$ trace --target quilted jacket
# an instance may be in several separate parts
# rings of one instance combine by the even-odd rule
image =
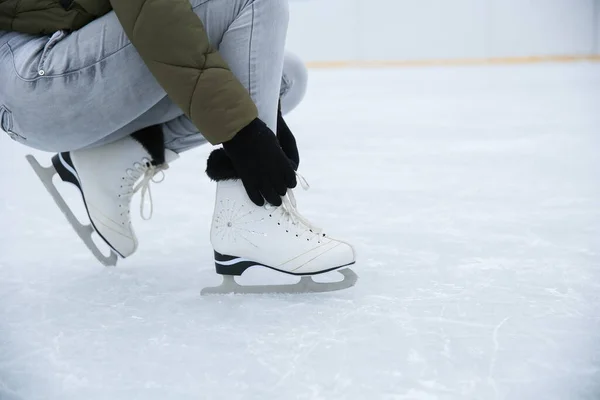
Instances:
[[[189,0],[0,0],[0,30],[45,35],[51,34],[59,30],[72,31],[80,29],[90,22],[114,10],[127,35],[152,73],[170,97],[185,113],[212,144],[218,144],[227,141],[259,115],[258,111],[248,92],[235,77],[216,49],[212,48],[202,22],[192,9]]]

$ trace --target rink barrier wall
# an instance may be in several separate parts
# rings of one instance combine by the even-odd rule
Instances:
[[[573,55],[571,56],[541,56],[519,57],[504,57],[475,59],[443,59],[421,60],[374,60],[368,61],[364,60],[342,61],[314,61],[305,63],[308,68],[318,69],[369,68],[389,68],[412,67],[458,66],[506,65],[515,65],[545,63],[595,62],[600,62],[600,55]]]
[[[286,47],[308,62],[321,62],[385,60],[454,60],[505,57],[600,55],[600,0],[414,0],[290,0],[290,22]]]

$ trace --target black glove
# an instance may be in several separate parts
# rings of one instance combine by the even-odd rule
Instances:
[[[283,118],[283,117],[280,105],[278,112],[277,133],[277,138],[284,152],[287,156],[292,162],[295,170],[298,170],[300,160],[299,153],[295,137],[294,136]]]
[[[238,133],[230,141],[223,143],[224,150],[231,160],[235,169],[243,183],[249,198],[258,206],[264,205],[264,200],[275,206],[279,206],[283,203],[281,197],[285,195],[289,188],[294,188],[297,184],[295,172],[291,163],[281,148],[275,135],[261,119],[255,119]]]

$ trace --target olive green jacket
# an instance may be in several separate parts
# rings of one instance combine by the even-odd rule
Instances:
[[[227,141],[259,115],[258,111],[248,92],[235,77],[217,51],[211,47],[207,34],[199,17],[194,13],[188,0],[0,0],[0,30],[37,34],[51,34],[59,30],[71,31],[80,29],[90,22],[114,10],[129,38],[152,73],[170,97],[185,113],[212,145]]]

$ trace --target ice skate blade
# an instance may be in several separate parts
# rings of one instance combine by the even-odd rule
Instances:
[[[353,270],[347,268],[336,271],[344,276],[343,281],[323,283],[314,281],[310,276],[302,277],[297,284],[273,285],[259,285],[247,286],[239,285],[235,280],[234,276],[228,275],[224,275],[222,285],[215,287],[209,287],[205,288],[201,291],[201,295],[230,294],[288,294],[319,293],[330,292],[347,289],[355,285],[359,278]]]
[[[108,267],[116,266],[117,262],[117,255],[111,250],[110,256],[104,255],[93,242],[92,235],[95,231],[91,225],[82,225],[72,212],[52,182],[53,176],[57,173],[54,167],[42,167],[32,155],[27,155],[26,158],[29,163],[42,182],[46,189],[78,235],[99,262]]]

